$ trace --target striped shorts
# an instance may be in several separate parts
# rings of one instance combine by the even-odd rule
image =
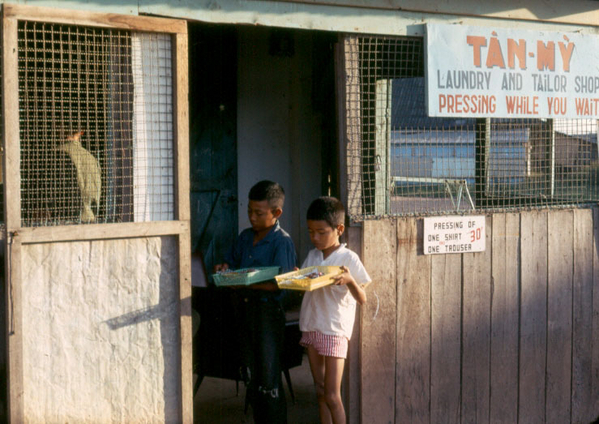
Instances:
[[[348,340],[346,337],[330,335],[326,335],[317,331],[311,332],[302,332],[302,336],[299,344],[305,347],[312,345],[320,355],[324,356],[340,358],[346,358],[348,350]]]

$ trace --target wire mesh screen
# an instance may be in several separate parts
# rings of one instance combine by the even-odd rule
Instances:
[[[18,49],[21,157],[21,217],[23,226],[174,220],[174,188],[173,83],[170,35],[23,21],[18,26]]]
[[[347,36],[344,45],[346,80],[346,123],[349,210],[353,219],[391,215],[414,215],[468,213],[474,211],[498,211],[525,208],[566,207],[589,204],[599,199],[599,172],[596,120],[541,119],[428,118],[425,101],[423,40],[419,38]]]

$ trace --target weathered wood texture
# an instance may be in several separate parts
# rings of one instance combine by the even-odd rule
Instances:
[[[573,225],[573,211],[559,211],[548,214],[548,262],[547,331],[546,406],[546,421],[566,423],[570,418],[570,402],[572,350],[572,317]]]
[[[68,24],[98,26],[112,28],[124,28],[133,30],[185,34],[187,33],[187,25],[185,21],[177,19],[170,19],[139,16],[130,16],[121,14],[109,13],[99,13],[76,10],[61,9],[53,7],[41,7],[10,4],[3,4],[3,13],[5,18],[25,19],[32,21],[52,22]]]
[[[462,256],[462,321],[461,325],[462,341],[462,364],[467,365],[461,367],[462,382],[461,387],[461,421],[468,423],[481,423],[488,422],[489,416],[490,385],[491,327],[491,247],[489,241],[492,230],[492,220],[487,217],[486,228],[486,251]]]
[[[592,375],[590,371],[592,367],[593,331],[593,268],[586,265],[593,262],[593,227],[584,224],[593,220],[593,210],[574,210],[574,233],[573,256],[574,261],[573,292],[573,328],[572,341],[573,347],[572,362],[572,422],[591,422],[593,410]]]
[[[359,341],[361,337],[360,329],[360,325],[355,325],[352,336],[353,341],[349,346],[348,357],[344,371],[344,380],[345,384],[343,388],[343,400],[346,407],[346,411],[348,419],[348,424],[355,424],[359,423],[360,415],[360,345]],[[361,227],[349,226],[345,232],[347,247],[363,256],[362,247],[363,246],[361,238],[362,234]],[[369,285],[367,289],[367,296],[372,296],[372,292]],[[358,314],[362,314],[362,309],[359,308]],[[358,357],[358,361],[353,359]]]
[[[410,218],[365,222],[363,229],[364,264],[373,278],[373,294],[364,308],[360,331],[361,366],[361,423],[555,423],[590,423],[599,416],[599,208],[574,210],[540,211],[488,215],[486,219],[486,251],[478,253],[424,256],[422,252],[421,218]]]
[[[348,191],[347,192],[350,196],[348,200],[348,213],[360,215],[362,212],[362,174],[361,169],[362,165],[361,161],[362,155],[361,150],[362,146],[361,139],[361,110],[357,105],[361,103],[360,78],[356,64],[359,60],[359,50],[356,38],[347,38],[343,44],[344,48],[344,58],[345,62],[341,68],[345,70],[345,75],[337,76],[337,79],[341,77],[345,88],[344,98],[345,118],[345,135],[347,142],[347,146],[344,165],[347,171],[348,185]]]
[[[395,418],[397,422],[408,423],[428,423],[430,419],[428,406],[430,399],[430,335],[431,329],[430,314],[431,292],[430,287],[431,277],[430,257],[417,254],[417,249],[422,243],[422,223],[411,219],[398,220],[397,233],[397,326],[397,357],[404,359],[397,362],[396,381]]]
[[[460,255],[433,255],[431,259],[431,393],[431,423],[442,422],[449,424],[456,424],[460,422],[460,383],[461,341],[460,332],[462,299],[461,286],[462,272]]]
[[[363,244],[364,242],[363,261],[374,283],[370,286],[369,302],[362,308],[361,321],[361,350],[360,354],[361,370],[361,422],[365,423],[394,422],[395,407],[397,334],[396,330],[398,306],[397,301],[397,271],[395,266],[397,258],[397,228],[394,221],[381,220],[364,222]]]
[[[520,361],[519,390],[519,413],[524,422],[541,423],[545,421],[545,376],[547,336],[546,323],[547,305],[546,299],[547,293],[547,230],[547,212],[534,212],[521,215],[521,229],[527,229],[521,232],[520,240],[521,252],[519,256],[521,279],[520,320],[520,344],[519,355]]]
[[[181,412],[182,422],[189,424],[193,423],[193,359],[192,350],[188,347],[192,346],[192,327],[191,274],[187,271],[191,269],[191,257],[189,253],[191,250],[190,235],[188,233],[178,236],[178,247],[177,251],[178,255],[177,267],[178,283],[178,312],[180,328],[179,350],[180,356],[180,368],[178,369],[180,381],[180,392]]]
[[[21,277],[21,241],[15,240],[16,229],[20,228],[21,201],[20,196],[20,157],[19,144],[14,142],[19,136],[19,113],[18,88],[18,69],[16,65],[18,60],[18,52],[14,47],[18,43],[17,21],[3,19],[2,24],[3,61],[2,66],[2,112],[4,116],[3,129],[3,144],[5,155],[5,175],[9,175],[14,178],[5,178],[4,185],[4,199],[7,239],[5,262],[7,273],[10,277],[10,281],[6,286],[6,299],[10,299],[11,305],[7,312],[8,336],[8,365],[7,376],[10,383],[9,398],[9,420],[13,423],[24,422],[23,409],[23,352],[22,313],[20,306],[22,299],[22,287],[12,281],[20,281]]]
[[[491,339],[490,376],[491,380],[490,415],[492,422],[517,423],[518,401],[518,391],[513,389],[518,387],[518,341],[519,273],[515,257],[519,252],[519,216],[515,214],[493,215],[491,254],[492,291],[491,298]]]
[[[591,410],[590,414],[599,411],[599,290],[596,283],[599,279],[599,209],[593,209],[593,238],[592,245],[593,267],[593,288],[592,329],[592,359],[591,368],[592,402],[590,406]]]

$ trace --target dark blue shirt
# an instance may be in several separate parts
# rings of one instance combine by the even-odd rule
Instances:
[[[255,267],[279,266],[281,273],[292,271],[296,265],[297,261],[296,251],[292,240],[288,233],[280,227],[278,220],[266,236],[254,245],[253,241],[254,237],[254,230],[250,228],[244,230],[240,233],[230,251],[225,257],[225,261],[231,269]]]

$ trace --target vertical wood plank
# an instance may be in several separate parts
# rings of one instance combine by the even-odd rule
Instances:
[[[423,221],[412,218],[398,219],[397,232],[397,359],[397,370],[395,416],[395,423],[430,423],[430,418],[430,314],[430,257],[418,252],[422,243]]]
[[[348,424],[358,424],[360,419],[360,371],[361,367],[360,358],[360,342],[361,338],[360,325],[355,325],[349,346],[348,357],[344,371],[343,399],[347,417]],[[350,226],[345,233],[348,248],[359,254],[361,258],[364,258],[362,240],[362,227]],[[369,303],[374,301],[370,285],[366,290]],[[355,323],[359,323],[363,312],[361,307],[359,307]]]
[[[175,106],[174,116],[175,132],[176,164],[176,197],[175,201],[176,209],[175,215],[177,220],[190,221],[190,191],[189,156],[189,128],[188,95],[189,86],[188,71],[188,44],[187,33],[173,35],[175,41],[174,58],[175,76],[174,80],[175,96],[174,102]]]
[[[515,214],[494,214],[493,218],[492,241],[492,277],[493,285],[491,311],[491,384],[490,419],[491,423],[516,423],[518,408],[518,336],[519,302],[519,277],[518,266],[520,229],[519,216]]]
[[[432,255],[431,262],[431,357],[431,423],[437,423],[456,424],[460,422],[460,396],[461,332],[462,282],[461,255],[449,254],[445,255]]]
[[[365,221],[363,236],[364,253],[363,262],[373,281],[368,302],[362,309],[361,328],[361,362],[362,366],[361,381],[361,423],[394,423],[395,409],[396,341],[397,334],[396,327],[397,320],[396,259],[397,235],[395,222],[388,220]]]
[[[8,277],[6,286],[8,303],[7,302],[8,314],[7,327],[8,335],[8,389],[9,393],[8,400],[8,414],[10,423],[22,423],[26,421],[24,415],[24,402],[23,397],[24,393],[23,376],[23,329],[22,312],[21,257],[21,245],[20,240],[16,237],[8,235],[7,258],[7,273]]]
[[[20,151],[18,81],[18,75],[17,20],[5,18],[3,22],[2,34],[3,38],[3,62],[2,66],[3,114],[4,123],[3,128],[4,132],[5,164],[4,186],[5,198],[5,211],[7,231],[12,231],[21,227],[21,197],[20,188],[21,184],[20,163]]]
[[[387,215],[390,211],[390,203],[389,188],[391,185],[390,179],[391,171],[390,169],[391,165],[390,153],[391,149],[391,121],[392,99],[392,79],[381,79],[376,81],[375,86],[375,149],[374,153],[377,160],[377,165],[374,172],[374,187],[375,191],[373,200],[374,212],[376,216]]]
[[[193,369],[192,346],[192,317],[191,294],[191,247],[189,227],[187,231],[179,235],[179,285],[180,307],[181,366],[181,412],[182,422],[188,424],[193,424]]]
[[[491,243],[492,231],[492,217],[486,217],[486,251],[462,255],[463,263],[463,280],[462,361],[462,379],[461,418],[463,423],[473,423],[480,424],[489,422],[490,375],[490,362],[491,304],[491,267],[492,247]]]
[[[8,302],[7,320],[8,328],[8,398],[9,418],[11,423],[20,423],[25,422],[23,398],[23,351],[21,277],[21,244],[18,237],[13,237],[21,226],[20,165],[19,107],[18,96],[18,77],[17,20],[12,18],[6,18],[3,14],[2,37],[3,46],[2,81],[3,102],[2,109],[4,136],[3,143],[5,155],[4,186],[4,199],[7,235],[6,240],[6,262],[7,268],[6,291]]]
[[[595,418],[599,419],[599,208],[595,207],[593,210],[593,244],[592,248],[593,260],[593,292],[592,296],[593,300],[592,327],[592,352],[591,375],[592,394],[591,415]]]
[[[593,211],[589,209],[574,210],[574,259],[573,294],[573,331],[572,338],[573,342],[572,373],[572,422],[576,423],[580,422],[585,423],[591,422],[594,418],[592,408],[592,375],[589,371],[592,367],[592,335],[593,299]]]
[[[348,206],[347,209],[349,215],[354,213],[349,207],[348,184],[349,167],[348,158],[347,130],[346,115],[347,111],[346,92],[346,80],[347,76],[345,66],[345,56],[346,52],[345,43],[345,39],[343,35],[339,35],[337,41],[334,46],[335,68],[335,93],[337,105],[337,126],[339,166],[338,173],[338,187],[339,198]]]
[[[573,211],[551,211],[548,215],[548,261],[547,346],[547,378],[546,421],[553,423],[570,423],[571,415],[572,320],[573,246]]]
[[[521,247],[520,254],[521,289],[520,312],[520,341],[519,394],[519,422],[534,424],[545,422],[545,374],[547,341],[546,324],[547,305],[546,301],[547,289],[547,212],[523,212],[520,216]]]
[[[343,66],[345,73],[345,78],[341,82],[345,91],[345,114],[342,118],[345,123],[345,132],[343,140],[348,144],[342,143],[346,148],[345,164],[347,171],[347,208],[351,216],[358,216],[362,215],[362,153],[362,143],[361,90],[359,70],[359,64],[360,48],[356,37],[348,36],[344,38],[343,47],[344,57]]]
[[[181,367],[181,413],[182,423],[193,424],[193,376],[191,302],[191,247],[189,222],[190,218],[190,186],[189,163],[189,122],[188,91],[189,87],[188,68],[188,42],[187,31],[173,35],[174,45],[174,51],[173,64],[175,69],[174,88],[174,111],[176,167],[175,190],[176,195],[175,204],[175,218],[186,223],[186,231],[179,235],[179,284],[180,306]]]

